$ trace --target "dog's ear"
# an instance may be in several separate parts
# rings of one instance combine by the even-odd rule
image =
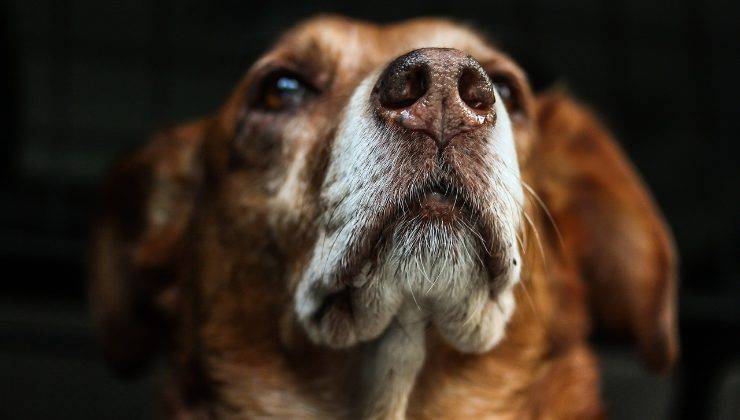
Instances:
[[[103,189],[101,211],[94,226],[91,243],[89,295],[93,321],[101,337],[104,354],[115,369],[122,373],[134,372],[147,363],[164,337],[162,332],[177,295],[172,266],[174,257],[182,245],[182,240],[192,215],[195,196],[202,176],[197,152],[207,123],[203,121],[169,130],[155,137],[146,145],[114,168]]]
[[[607,330],[630,335],[636,342],[642,355],[650,367],[659,370],[667,370],[677,358],[676,291],[676,256],[670,232],[649,192],[624,154],[613,139],[592,114],[562,93],[552,93],[539,97],[537,107],[538,140],[533,152],[536,188],[550,211],[561,234],[565,254],[569,253],[577,262],[577,268],[589,291],[589,299],[592,310]]]

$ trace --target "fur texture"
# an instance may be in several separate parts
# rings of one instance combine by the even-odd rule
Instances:
[[[302,418],[602,418],[596,361],[588,343],[592,320],[598,319],[613,332],[633,338],[650,365],[664,371],[676,360],[675,256],[669,232],[644,185],[608,133],[586,109],[561,92],[535,96],[517,64],[469,28],[445,20],[423,19],[383,26],[336,17],[318,17],[292,29],[249,70],[228,101],[212,116],[162,134],[111,171],[91,248],[91,305],[109,359],[120,371],[135,371],[160,351],[170,367],[163,394],[169,417]],[[399,129],[379,117],[371,99],[380,74],[396,58],[417,48],[444,47],[461,51],[484,68],[496,87],[493,117],[477,129],[456,136],[442,149],[423,133]],[[285,73],[308,84],[297,106],[287,109],[264,106],[265,88]],[[446,210],[436,213],[440,193]]]

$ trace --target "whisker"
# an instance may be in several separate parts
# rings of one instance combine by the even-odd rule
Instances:
[[[407,273],[406,278],[408,287],[413,300],[419,311],[421,311],[421,308],[416,299],[411,284],[410,276]],[[423,271],[419,265],[419,263],[418,259],[415,259],[416,264],[418,269],[421,271]]]
[[[525,218],[534,232],[535,237],[538,247],[545,272],[546,278],[550,279],[548,267],[543,245],[540,236],[536,227],[528,215],[524,213]]]
[[[529,225],[533,232],[535,236],[536,241],[545,273],[546,279],[550,280],[550,277],[543,244],[541,238],[537,229],[529,214],[526,211],[521,204],[517,204],[524,218]],[[511,195],[511,193],[508,188],[504,187],[504,189],[513,201],[516,202]]]
[[[491,252],[488,248],[486,242],[483,238],[478,231],[461,219],[460,221],[467,230],[472,233],[480,240],[481,244],[486,252],[489,256],[493,254]]]
[[[322,260],[323,260],[321,273],[326,273],[326,266],[328,263],[328,261],[331,257],[336,242],[341,235],[347,227],[352,225],[352,221],[348,221],[348,222],[344,224],[340,230],[334,238],[327,254],[322,256]],[[323,254],[323,248],[322,251]]]
[[[468,226],[463,222],[463,224],[467,230],[471,232],[472,233],[476,234],[483,244],[484,250],[485,248],[485,244],[483,240],[473,229]],[[478,260],[481,267],[485,267],[485,265],[482,260],[478,252],[474,252],[475,255]],[[466,253],[470,254],[470,251],[466,241],[463,240],[463,246],[465,249]],[[490,251],[487,255],[491,255]]]
[[[526,282],[522,281],[520,283],[524,292],[525,296],[534,315],[537,320],[538,324],[543,332],[547,333],[547,329],[541,315],[537,309],[533,299],[526,286]]]
[[[517,232],[516,231],[515,236],[516,238],[520,248],[522,256],[526,256],[526,241],[523,240],[521,235]]]
[[[429,287],[426,291],[425,294],[428,294],[436,284],[439,279],[440,275],[441,277],[441,273],[438,269],[437,274]]]
[[[534,189],[527,182],[522,179],[520,174],[512,169],[505,161],[499,159],[498,161],[501,165],[501,167],[508,171],[517,179],[522,187],[534,198],[536,203],[540,206],[546,215],[550,224],[553,226],[561,248],[564,248],[564,242],[559,228],[548,207]]]
[[[431,281],[428,275],[425,270],[423,270],[419,263],[419,259],[415,259],[417,267],[417,269],[421,272],[427,283],[431,282]]]
[[[562,236],[558,227],[551,213],[544,202],[529,184],[522,180],[519,180],[525,188],[535,199],[545,213],[549,221],[552,225],[555,231],[559,241],[561,248],[564,248],[564,242]]]

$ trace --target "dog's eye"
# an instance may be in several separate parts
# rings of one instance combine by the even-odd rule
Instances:
[[[306,101],[311,96],[315,93],[314,89],[308,84],[298,75],[294,73],[286,71],[278,71],[272,73],[265,78],[261,84],[254,106],[267,111],[278,112],[293,109],[298,107]]]
[[[507,76],[503,75],[493,74],[491,77],[495,88],[505,105],[510,114],[517,113],[522,111],[522,106],[519,93],[514,82]]]

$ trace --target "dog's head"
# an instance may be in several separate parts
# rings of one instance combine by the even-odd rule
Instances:
[[[106,191],[105,209],[94,238],[92,295],[94,315],[102,326],[110,358],[123,365],[139,362],[151,352],[152,342],[191,318],[219,318],[219,311],[253,303],[255,294],[273,302],[291,322],[275,322],[276,328],[298,329],[318,344],[340,349],[378,338],[404,305],[416,308],[451,346],[463,352],[485,352],[501,340],[515,305],[514,293],[523,265],[522,246],[529,203],[524,190],[541,196],[560,229],[566,250],[550,257],[572,260],[580,277],[591,286],[590,300],[609,325],[631,330],[658,365],[673,358],[675,343],[673,324],[673,255],[663,224],[629,165],[596,123],[583,110],[564,98],[536,98],[517,64],[470,29],[444,20],[417,20],[386,27],[327,17],[309,21],[290,31],[250,69],[227,102],[213,117],[164,133],[114,171]],[[239,322],[223,314],[224,322]]]

